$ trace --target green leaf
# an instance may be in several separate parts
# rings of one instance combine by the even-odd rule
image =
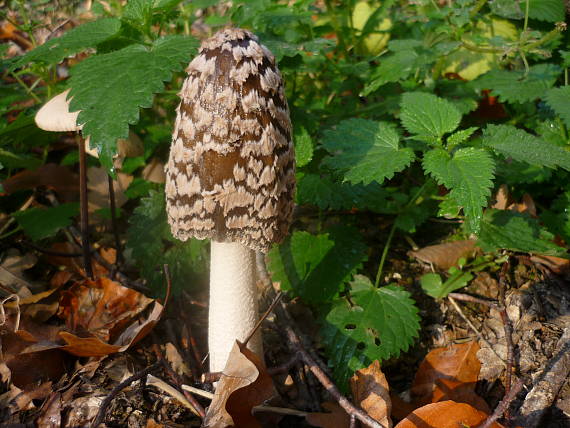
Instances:
[[[313,145],[312,140],[306,128],[301,126],[295,134],[294,139],[295,144],[295,148],[296,166],[301,167],[306,165],[312,160],[313,154]]]
[[[60,230],[72,224],[72,218],[79,214],[79,203],[66,203],[55,207],[45,208],[30,208],[24,211],[16,212],[12,214],[24,231],[33,241],[37,241],[49,237],[53,236]]]
[[[440,142],[443,135],[455,130],[461,121],[461,114],[453,104],[446,100],[429,93],[409,92],[402,95],[401,110],[402,108],[400,119],[403,125],[410,133],[415,134],[421,140],[430,143]]]
[[[500,97],[502,102],[518,103],[522,103],[535,100],[543,97],[547,89],[552,87],[560,74],[561,70],[557,65],[548,63],[531,66],[527,75],[524,70],[518,71],[494,70],[488,72],[473,82],[473,85],[479,89],[491,89],[494,96]]]
[[[47,64],[53,64],[58,63],[65,58],[90,47],[95,47],[100,43],[112,37],[119,32],[121,24],[119,20],[115,18],[104,18],[96,21],[85,23],[66,32],[60,37],[52,39],[41,45],[19,58],[12,64],[11,69],[17,68],[31,62],[41,62]]]
[[[467,285],[473,278],[473,274],[468,271],[464,272],[458,269],[456,269],[443,284],[440,275],[433,273],[426,274],[421,277],[420,281],[422,289],[430,296],[436,298],[441,298],[445,297],[450,293]]]
[[[488,125],[483,134],[483,144],[516,161],[521,161],[533,165],[551,168],[561,167],[570,171],[570,152],[559,146],[547,143],[539,138],[513,126],[509,125]]]
[[[204,272],[207,265],[207,241],[201,241],[194,239],[181,243],[172,236],[167,222],[164,192],[151,190],[147,197],[141,198],[139,206],[135,208],[129,220],[129,227],[127,231],[127,246],[130,250],[142,277],[146,279],[152,289],[157,290],[164,290],[165,282],[162,272],[162,264],[169,264],[173,288],[173,292],[177,293],[188,288],[188,283],[197,282],[198,275]]]
[[[529,0],[529,18],[549,22],[557,22],[565,20],[565,7],[564,0]],[[524,7],[523,3],[522,7]]]
[[[522,19],[524,16],[524,12],[522,8],[525,8],[524,2],[520,2],[515,0],[495,0],[489,3],[490,8],[493,14],[506,18],[511,19]]]
[[[367,247],[359,238],[358,230],[346,227],[336,227],[325,234],[313,235],[303,231],[296,231],[281,245],[272,249],[269,255],[269,263],[268,267],[274,280],[280,282],[282,290],[292,290],[307,302],[316,304],[328,301],[340,291],[345,283],[367,258]]]
[[[415,50],[403,50],[380,59],[380,65],[374,71],[369,82],[362,91],[362,95],[366,96],[375,91],[382,86],[390,82],[397,82],[408,77],[421,65],[420,56]]]
[[[369,365],[372,360],[385,360],[392,357],[397,357],[401,351],[406,351],[418,335],[419,325],[418,311],[409,293],[399,286],[390,285],[376,289],[367,277],[358,275],[352,284],[350,303],[345,299],[336,300],[326,317],[321,333],[336,381],[344,386],[354,371]]]
[[[91,147],[96,147],[99,153],[101,162],[110,169],[112,165],[112,158],[116,151],[116,139],[127,138],[129,125],[138,122],[140,107],[146,108],[152,106],[153,94],[163,91],[163,82],[170,80],[173,72],[182,68],[181,63],[187,63],[195,51],[198,43],[195,39],[182,36],[169,36],[156,41],[150,50],[141,45],[132,45],[118,51],[90,57],[80,63],[72,69],[70,83],[72,100],[70,104],[70,111],[81,110],[77,123],[84,124],[82,132],[84,137],[91,136]]]
[[[561,117],[568,128],[570,128],[570,86],[565,86],[563,87],[550,89],[546,94],[545,98],[548,105]]]
[[[473,133],[479,129],[478,127],[471,127],[466,129],[460,130],[454,133],[447,138],[447,142],[448,148],[451,148],[466,141],[466,140],[470,138]]]
[[[482,212],[482,207],[487,205],[487,199],[490,195],[493,182],[495,164],[491,157],[485,150],[469,147],[457,150],[452,156],[443,149],[435,149],[428,152],[424,155],[423,164],[424,170],[434,177],[438,183],[450,189],[450,197],[462,207],[469,226],[473,233],[478,233]]]
[[[486,212],[481,225],[481,231],[477,245],[481,247],[484,251],[495,251],[501,249],[505,249],[518,252],[533,253],[562,257],[568,257],[567,250],[553,243],[554,236],[549,232],[541,228],[537,221],[523,214],[512,211],[490,209]]]
[[[344,174],[344,180],[353,183],[362,183],[367,184],[373,181],[380,183],[393,177],[394,173],[401,171],[413,161],[415,157],[412,148],[399,148],[399,136],[392,126],[387,123],[361,119],[349,119],[339,123],[336,128],[325,132],[323,146],[332,155],[324,160],[324,164]]]
[[[334,210],[358,208],[361,209],[369,209],[373,211],[386,213],[388,192],[375,182],[365,186],[360,184],[356,185],[352,185],[348,183],[338,183],[325,176],[320,176],[316,174],[305,174],[297,178],[297,202],[300,204],[306,204],[315,205],[322,209],[329,209]]]
[[[143,23],[148,20],[152,12],[154,0],[129,0],[126,5],[123,11],[122,17],[128,20],[133,21],[136,23]]]

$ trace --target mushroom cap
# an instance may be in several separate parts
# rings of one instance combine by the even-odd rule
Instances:
[[[251,32],[236,28],[223,30],[203,42],[198,55],[192,60],[187,69],[188,75],[180,92],[181,102],[178,107],[169,160],[166,169],[166,197],[168,218],[172,233],[177,238],[184,241],[191,237],[201,239],[210,238],[220,242],[238,242],[252,249],[266,252],[273,243],[280,242],[287,233],[292,217],[295,182],[294,150],[291,138],[292,132],[283,81],[272,54]]]
[[[75,112],[69,112],[69,102],[67,99],[69,89],[52,98],[47,103],[42,106],[35,116],[35,122],[39,128],[48,131],[56,132],[77,131],[82,128],[76,124],[79,111]]]

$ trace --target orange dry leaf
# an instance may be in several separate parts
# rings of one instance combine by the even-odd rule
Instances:
[[[432,264],[439,269],[446,270],[453,266],[455,266],[460,258],[465,257],[472,253],[475,248],[475,240],[462,240],[425,247],[417,251],[410,251],[408,254],[424,262]]]
[[[455,402],[450,400],[426,405],[414,411],[403,420],[398,423],[394,428],[456,428],[475,427],[484,421],[488,416],[486,413],[479,411],[468,404]],[[494,423],[490,428],[504,428],[499,423]]]
[[[350,425],[350,418],[344,409],[334,402],[326,402],[322,403],[322,407],[329,411],[331,413],[318,412],[310,413],[306,416],[306,420],[311,426],[325,428],[348,428]]]
[[[388,383],[380,367],[380,361],[376,360],[367,368],[358,370],[350,380],[350,384],[353,397],[355,404],[359,405],[371,417],[386,427],[391,427],[392,423],[390,419],[391,409],[391,402]]]
[[[252,414],[253,407],[260,405],[275,394],[272,380],[259,357],[248,349],[242,344],[236,341],[232,349],[220,380],[217,385],[214,397],[208,409],[203,425],[205,427],[223,427],[230,426],[256,428],[261,426]]]
[[[411,389],[412,397],[417,406],[445,399],[453,399],[462,402],[466,397],[466,391],[474,391],[480,369],[480,363],[476,356],[479,346],[476,341],[462,344],[452,345],[446,348],[439,348],[431,351],[420,365],[417,372]]]

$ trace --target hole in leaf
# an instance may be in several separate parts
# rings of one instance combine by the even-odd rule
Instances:
[[[378,338],[376,338],[375,337],[374,342],[376,346],[380,346],[381,344],[381,340]]]
[[[349,330],[353,330],[356,329],[356,325],[354,324],[346,324],[345,327],[345,329]]]
[[[365,349],[366,347],[365,343],[363,342],[359,342],[356,347],[357,349],[357,350],[361,351]]]

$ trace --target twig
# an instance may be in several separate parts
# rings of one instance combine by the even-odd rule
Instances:
[[[448,296],[456,300],[481,304],[493,309],[499,310],[498,305],[493,301],[480,298],[466,294],[462,293],[455,293],[453,292],[448,294]]]
[[[509,395],[512,381],[512,374],[514,363],[514,346],[512,336],[513,331],[511,323],[506,310],[505,289],[506,291],[506,277],[509,266],[508,259],[502,266],[499,279],[499,298],[500,308],[499,313],[504,326],[506,345],[507,343],[507,359],[505,387],[505,395]],[[507,413],[506,418],[510,417]]]
[[[102,402],[98,412],[95,419],[91,426],[93,428],[97,428],[103,421],[106,412],[113,399],[116,397],[119,392],[131,384],[131,383],[143,378],[153,371],[159,368],[163,364],[159,361],[134,374],[113,388],[113,389],[105,398]]]
[[[562,335],[557,344],[556,351],[553,357],[535,382],[531,390],[526,396],[524,402],[519,411],[520,416],[520,424],[527,428],[533,428],[541,426],[541,421],[545,413],[551,406],[565,382],[570,374],[570,327],[566,327]]]
[[[83,138],[79,137],[78,140],[79,149],[80,185],[80,214],[81,244],[83,255],[84,267],[87,277],[93,281],[94,277],[91,262],[89,235],[88,205],[87,186],[87,171],[85,145]]]
[[[511,403],[522,389],[523,385],[523,381],[519,379],[513,386],[510,390],[508,394],[506,394],[502,401],[498,404],[493,413],[480,425],[476,428],[490,428],[496,420],[498,420],[507,410]]]
[[[253,336],[257,330],[258,330],[262,323],[273,310],[277,304],[278,304],[282,297],[283,293],[279,291],[267,309],[254,326],[248,335],[243,342],[245,346]]]

